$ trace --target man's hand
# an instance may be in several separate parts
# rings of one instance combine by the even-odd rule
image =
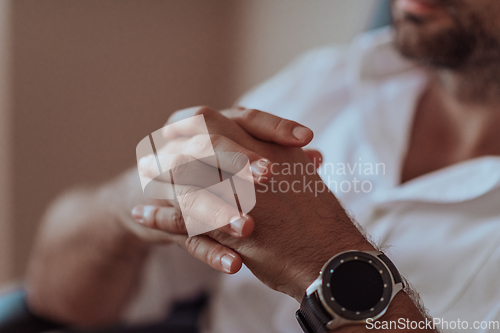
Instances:
[[[227,203],[235,196],[230,192],[231,197],[225,197],[229,193],[212,193],[204,189],[208,178],[218,167],[217,162],[228,167],[227,173],[233,175],[238,170],[231,170],[231,166],[235,165],[233,158],[241,154],[247,157],[250,164],[254,183],[265,184],[269,179],[265,176],[269,173],[266,167],[266,158],[225,137],[215,134],[208,138],[197,135],[195,126],[178,125],[177,121],[180,116],[185,118],[198,113],[208,112],[206,108],[192,108],[175,113],[169,120],[163,134],[169,143],[157,151],[161,166],[168,170],[176,169],[177,173],[175,188],[178,197],[182,195],[185,200],[163,200],[159,205],[141,205],[134,208],[131,215],[141,224],[129,226],[144,241],[152,243],[176,243],[196,257],[223,273],[236,273],[241,267],[242,263],[240,255],[232,249],[221,244],[207,235],[187,237],[185,218],[203,222],[214,226],[222,225],[217,231],[233,238],[246,238],[253,232],[254,222],[252,216],[239,213],[236,208]],[[226,120],[225,130],[240,136],[244,134],[248,140],[255,138],[295,147],[301,147],[309,143],[313,136],[312,131],[302,125],[259,111],[239,108],[223,111],[223,117],[215,111],[210,110]],[[216,151],[232,153],[220,155],[218,161],[213,161],[210,166],[195,159],[206,156],[206,150],[213,145]],[[147,173],[158,164],[154,156],[146,156],[139,163],[139,172],[147,176],[155,177]],[[317,167],[321,161],[321,153],[308,149],[305,153]],[[156,181],[171,182],[167,172],[166,178],[157,177]],[[190,162],[190,171],[196,171],[187,173],[181,167]],[[206,121],[212,134],[213,121]],[[231,159],[225,163],[224,158]]]
[[[148,199],[142,192],[136,166],[122,175],[96,188],[76,189],[60,197],[47,212],[35,243],[26,278],[29,307],[37,315],[71,325],[96,327],[109,325],[120,319],[129,301],[137,289],[149,248],[154,244],[177,243],[208,264],[223,272],[234,273],[241,267],[241,257],[233,250],[204,235],[188,238],[185,232],[184,222],[178,212],[169,202]],[[306,145],[312,139],[312,131],[295,123],[289,122],[274,134],[263,138],[298,147]],[[242,121],[242,126],[249,125],[248,131],[259,137],[254,120]],[[129,212],[137,205],[142,205],[134,212],[144,223],[137,223]],[[244,223],[239,229],[242,237],[247,236],[251,231]],[[227,227],[225,235],[229,238],[238,239]],[[299,131],[301,139],[294,138],[293,133]],[[158,221],[156,225],[150,224],[154,220]],[[233,123],[238,130],[242,127]],[[241,112],[249,115],[253,112]]]
[[[204,236],[212,239],[236,251],[255,275],[271,288],[284,292],[297,299],[301,298],[306,288],[317,276],[321,267],[332,255],[346,249],[373,250],[373,248],[357,230],[337,200],[315,172],[317,165],[312,163],[308,155],[298,148],[259,140],[254,137],[272,138],[273,133],[292,133],[292,122],[257,111],[232,110],[222,114],[208,108],[188,109],[173,117],[185,117],[202,114],[208,127],[215,153],[220,154],[235,152],[247,155],[251,163],[264,160],[269,161],[266,166],[265,183],[257,182],[257,205],[250,213],[255,223],[254,232],[244,239],[235,238],[220,230],[213,231]],[[172,130],[167,134],[172,141],[169,153],[173,156],[183,156],[188,153],[193,157],[204,156],[201,147],[207,146],[189,138],[190,130],[188,125],[178,131]],[[197,207],[190,205],[198,220],[211,218],[218,206]],[[153,228],[170,223],[157,218],[146,224]],[[290,139],[279,141],[290,145]],[[256,127],[252,121],[258,121],[261,125]],[[161,212],[166,209],[157,207],[157,211]],[[270,124],[271,129],[265,129]],[[224,115],[233,117],[228,119]]]
[[[316,161],[320,161],[320,155],[308,155],[301,149],[279,145],[273,142],[263,142],[250,135],[241,128],[233,125],[249,119],[258,119],[267,115],[256,111],[250,111],[251,116],[235,111],[228,112],[233,119],[225,118],[219,113],[207,108],[199,108],[188,112],[192,114],[203,114],[210,133],[217,134],[217,140],[222,143],[232,141],[270,161],[268,168],[270,174],[266,175],[267,183],[257,183],[257,204],[251,212],[255,224],[253,233],[244,239],[239,239],[228,235],[220,230],[210,232],[206,235],[221,244],[236,251],[250,270],[268,286],[291,296],[300,302],[307,287],[316,279],[323,264],[334,255],[346,250],[370,251],[374,249],[351,221],[342,207],[316,173],[306,171],[316,169],[317,163],[308,169],[306,165],[311,165],[311,156],[316,156]],[[423,320],[423,312],[406,293],[400,292],[394,299],[384,317],[387,321],[402,318],[418,321]],[[341,327],[336,332],[366,332],[366,327],[362,325]],[[229,145],[221,144],[214,147],[215,152],[221,154],[228,152],[223,149]],[[287,121],[276,117],[273,120],[274,128],[278,128]],[[266,138],[265,130],[258,126],[251,129]],[[273,191],[268,185],[278,184],[277,191]],[[156,220],[155,224],[148,224],[153,228],[163,221]],[[290,167],[305,171],[291,172]],[[300,185],[301,190],[294,189],[293,184]],[[183,147],[194,152],[196,147]],[[289,184],[283,190],[279,184]],[[165,208],[156,208],[160,211]]]

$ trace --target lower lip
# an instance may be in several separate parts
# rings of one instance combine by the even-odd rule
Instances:
[[[429,2],[422,0],[397,0],[396,4],[397,8],[403,11],[410,13],[422,15],[431,14],[435,13],[443,9],[443,7],[436,5],[430,4]]]

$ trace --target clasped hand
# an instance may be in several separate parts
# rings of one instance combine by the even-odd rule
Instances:
[[[197,107],[176,112],[169,120],[162,134],[169,142],[158,151],[159,162],[172,170],[189,162],[191,173],[177,168],[174,185],[178,200],[165,200],[161,206],[137,206],[132,212],[135,219],[145,228],[161,233],[161,242],[174,242],[214,268],[225,273],[237,273],[243,262],[263,283],[300,300],[305,289],[317,276],[322,265],[334,254],[346,249],[371,250],[371,246],[358,231],[334,196],[314,171],[321,164],[321,155],[318,151],[300,149],[312,140],[313,134],[309,129],[295,122],[283,119],[261,111],[239,108],[219,112],[206,107]],[[220,174],[224,180],[241,170],[241,161],[249,161],[252,177],[248,179],[233,178],[237,182],[254,181],[256,189],[256,204],[249,214],[241,214],[235,204],[233,191],[220,191],[215,187],[205,188],[211,185],[208,175]],[[185,119],[197,115],[203,115],[209,135],[197,135],[196,126],[187,121],[175,123],[179,119]],[[139,173],[153,177],[157,161],[153,155],[142,159],[139,164]],[[186,225],[201,223],[218,229],[188,238]],[[205,159],[211,152],[215,153],[216,159]],[[314,191],[309,187],[303,183],[314,183]],[[173,181],[166,176],[165,183]],[[275,186],[284,182],[286,186]]]

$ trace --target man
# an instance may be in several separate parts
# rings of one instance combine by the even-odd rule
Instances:
[[[257,205],[249,215],[215,232],[188,238],[177,208],[169,202],[142,204],[134,209],[135,224],[127,213],[144,198],[138,192],[137,176],[129,174],[97,190],[78,191],[62,199],[48,215],[29,270],[30,302],[35,310],[49,317],[82,325],[103,325],[126,315],[130,319],[160,318],[174,301],[190,297],[203,289],[211,292],[210,308],[204,328],[214,332],[301,332],[293,316],[308,287],[328,259],[346,250],[371,251],[375,248],[357,229],[349,215],[366,229],[367,234],[381,247],[420,295],[431,316],[441,321],[444,330],[466,328],[478,331],[494,331],[493,322],[500,320],[499,255],[500,143],[498,131],[500,124],[500,29],[496,16],[500,11],[500,2],[493,0],[393,0],[394,30],[361,36],[344,56],[330,48],[313,52],[239,101],[247,110],[226,111],[221,114],[207,108],[189,109],[180,115],[204,114],[216,152],[238,151],[247,155],[252,163],[266,159],[273,163],[308,164],[308,157],[318,161],[319,154],[300,150],[313,136],[297,124],[252,109],[261,109],[306,125],[316,133],[315,146],[323,155],[323,164],[340,168],[320,174],[335,196],[326,191],[271,191],[260,177],[268,167],[254,168],[257,185]],[[410,288],[397,294],[380,320],[421,322],[426,319]],[[236,273],[244,262],[246,266],[235,276],[224,276],[192,259],[176,247],[151,247],[151,243],[176,243],[221,272]],[[187,140],[170,149],[176,154],[195,155],[201,143]],[[189,213],[198,218],[211,218],[210,205],[194,205]],[[280,172],[272,176],[277,182],[301,180],[303,175]],[[370,329],[369,325],[341,326],[337,332],[363,332]],[[322,182],[317,174],[306,174],[303,182]]]

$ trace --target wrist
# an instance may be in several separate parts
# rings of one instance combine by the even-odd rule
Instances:
[[[140,184],[135,184],[134,175],[131,171],[116,180],[101,187],[94,196],[95,204],[99,206],[101,210],[101,216],[106,217],[101,219],[102,223],[108,223],[108,226],[112,231],[115,241],[115,249],[123,255],[125,251],[134,253],[146,251],[151,245],[141,238],[136,230],[140,227],[133,219],[131,212],[132,208],[141,203],[142,192],[133,190],[137,187],[140,191]]]
[[[386,322],[391,321],[399,323],[403,319],[410,321],[416,321],[420,314],[415,315],[414,306],[401,291],[404,286],[401,277],[393,263],[381,251],[346,251],[335,256],[324,266],[321,276],[308,288],[299,310],[296,314],[297,320],[305,332],[324,332],[328,330],[347,331],[340,327],[351,326],[350,333],[372,328],[387,327]]]
[[[323,265],[329,261],[334,256],[342,252],[351,250],[364,251],[372,251],[376,249],[359,233],[360,238],[356,241],[352,241],[348,244],[343,244],[335,243],[328,246],[321,246],[322,250],[317,252],[317,258],[310,258],[309,262],[303,266],[303,267],[297,275],[297,279],[288,294],[294,298],[300,303],[302,300],[308,287],[319,277]]]
[[[358,229],[335,196],[330,192],[326,192],[314,203],[310,203],[313,207],[315,227],[309,230],[312,234],[302,236],[310,240],[308,248],[313,251],[308,251],[308,256],[302,256],[303,261],[298,265],[297,276],[297,285],[294,287],[293,296],[300,304],[307,288],[317,279],[324,264],[328,262],[332,257],[342,252],[351,250],[364,251],[372,251],[376,249],[373,246]],[[303,219],[308,218],[303,216]]]

